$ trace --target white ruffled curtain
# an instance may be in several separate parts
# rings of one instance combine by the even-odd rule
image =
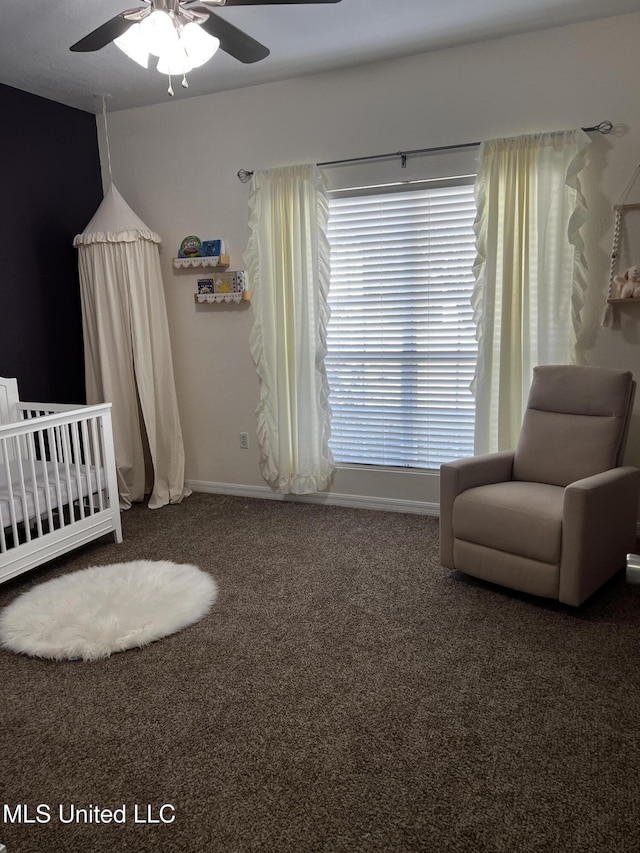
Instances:
[[[472,387],[476,398],[475,452],[479,454],[516,447],[535,365],[575,362],[575,348],[586,284],[586,263],[580,229],[588,217],[578,175],[586,164],[586,150],[591,140],[581,129],[485,142],[481,145],[476,185],[477,217],[475,225],[477,238],[476,279],[473,301],[478,343],[478,362]]]
[[[260,172],[253,175],[249,205],[250,240],[244,258],[253,291],[252,301],[255,318],[249,341],[259,379],[260,397],[257,409],[261,470],[266,482],[282,493],[306,494],[326,489],[335,466],[328,444],[330,433],[329,389],[324,364],[328,318],[329,246],[327,238],[328,198],[320,172],[315,165],[303,165]]]

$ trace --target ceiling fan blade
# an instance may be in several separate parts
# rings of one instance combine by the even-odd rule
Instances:
[[[128,10],[121,13],[93,31],[75,44],[71,46],[70,50],[76,52],[87,52],[96,51],[104,47],[112,41],[125,33],[134,22],[131,20],[127,20],[124,16],[141,10]]]
[[[270,52],[268,48],[222,18],[212,13],[210,9],[202,7],[202,11],[206,11],[209,16],[201,25],[204,30],[220,40],[220,48],[224,51],[240,61],[247,64],[259,61],[267,57]]]

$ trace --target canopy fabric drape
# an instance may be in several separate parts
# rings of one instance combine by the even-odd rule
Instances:
[[[252,179],[249,207],[250,238],[244,258],[252,288],[255,318],[250,337],[250,346],[259,379],[260,395],[257,409],[261,472],[267,483],[282,493],[304,494],[324,490],[328,485],[335,465],[328,443],[330,434],[329,390],[324,363],[326,351],[326,329],[329,317],[327,298],[329,283],[329,246],[327,238],[328,198],[319,170],[313,164],[256,172]]]
[[[149,507],[153,509],[179,502],[191,492],[184,487],[184,451],[176,396],[168,325],[158,249],[160,238],[139,219],[112,184],[100,207],[84,231],[73,239],[78,252],[83,324],[87,403],[112,402],[113,429],[121,508],[126,509],[150,492]]]
[[[581,129],[562,132],[488,141],[481,145],[476,186],[477,215],[475,224],[477,257],[474,269],[476,278],[473,301],[478,343],[478,362],[472,387],[476,400],[475,452],[479,454],[516,447],[535,365],[574,362],[587,273],[580,227],[587,221],[587,207],[580,188],[579,174],[586,164],[586,150],[591,140]]]

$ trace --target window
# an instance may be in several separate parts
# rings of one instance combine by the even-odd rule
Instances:
[[[475,237],[473,227],[476,212],[473,185],[467,182],[429,184],[428,188],[381,191],[333,198],[330,205],[329,234],[331,249],[330,319],[326,365],[331,392],[332,434],[330,445],[337,462],[436,469],[444,461],[473,454],[474,400],[469,388],[475,371],[476,345],[471,299],[474,282]]]

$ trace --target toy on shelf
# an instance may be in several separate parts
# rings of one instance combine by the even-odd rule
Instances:
[[[640,265],[635,265],[626,271],[624,275],[614,277],[613,282],[616,288],[615,292],[618,298],[640,298]]]

